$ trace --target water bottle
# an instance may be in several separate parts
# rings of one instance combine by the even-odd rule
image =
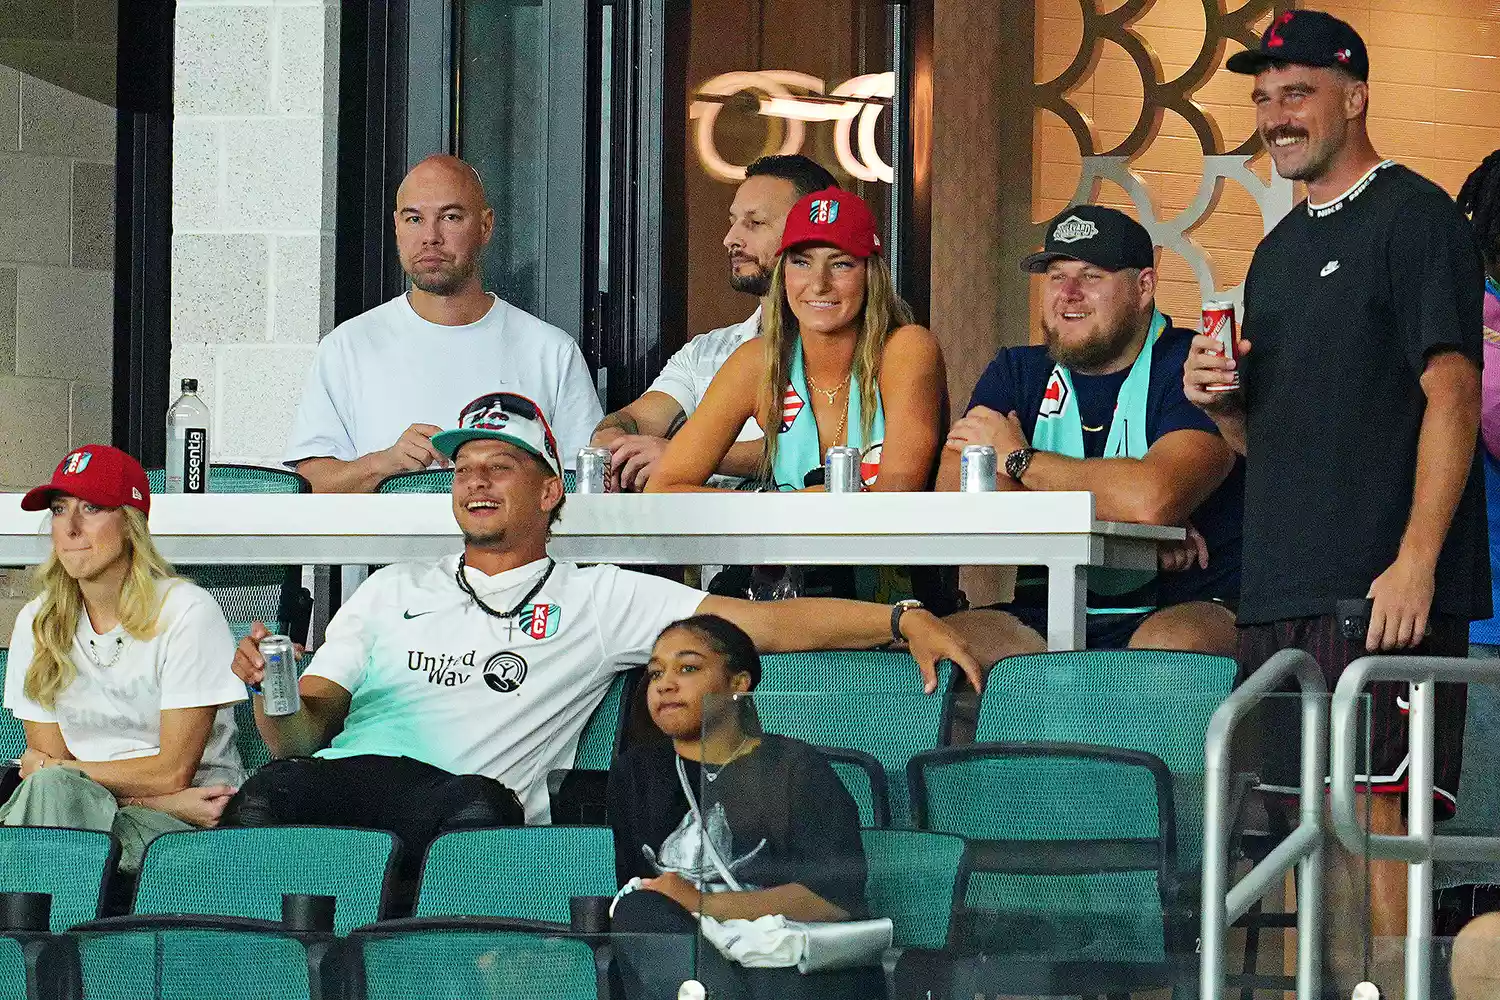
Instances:
[[[208,433],[210,414],[207,406],[197,394],[197,379],[186,378],[181,381],[182,394],[166,413],[166,493],[207,493],[209,470],[209,446]]]

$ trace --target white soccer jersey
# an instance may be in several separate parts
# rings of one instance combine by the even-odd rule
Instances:
[[[318,757],[336,758],[367,754],[414,758],[455,773],[478,773],[497,779],[518,793],[530,823],[547,823],[550,814],[546,786],[548,771],[571,766],[581,733],[617,671],[645,663],[658,632],[670,622],[694,614],[706,594],[675,582],[606,565],[586,567],[561,562],[512,625],[479,609],[456,582],[457,556],[434,563],[393,565],[373,574],[335,615],[307,675],[325,677],[352,693],[352,703],[344,728]],[[475,592],[494,610],[509,611],[532,589],[548,565],[544,559],[491,577],[469,567],[465,573]]]

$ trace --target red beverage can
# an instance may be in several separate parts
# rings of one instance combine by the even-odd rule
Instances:
[[[1235,308],[1233,301],[1210,301],[1203,304],[1202,333],[1215,339],[1220,344],[1220,353],[1233,360],[1238,360],[1237,349],[1238,335]],[[1233,383],[1204,386],[1207,391],[1231,391],[1239,388],[1240,384],[1239,372],[1232,371]]]

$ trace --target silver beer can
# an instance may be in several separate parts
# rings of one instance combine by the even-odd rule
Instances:
[[[828,492],[860,492],[863,488],[861,469],[861,449],[849,446],[833,446],[827,450],[825,460],[825,487]]]
[[[284,635],[271,635],[260,640],[258,644],[259,651],[265,662],[265,674],[260,686],[263,699],[263,710],[267,716],[289,716],[297,713],[300,708],[295,648],[291,639]]]
[[[988,445],[967,445],[962,450],[961,457],[960,489],[964,492],[988,492],[997,490],[998,459],[996,449]]]
[[[609,488],[611,453],[608,448],[598,447],[584,447],[577,453],[576,468],[576,483],[575,492],[581,494],[599,494],[610,492]]]

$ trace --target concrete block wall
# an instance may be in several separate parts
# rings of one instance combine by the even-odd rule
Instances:
[[[0,491],[30,487],[48,476],[61,456],[73,445],[110,440],[111,424],[113,265],[114,109],[6,65],[0,65]]]
[[[278,465],[316,343],[332,327],[339,10],[336,0],[178,0],[176,24],[172,280],[172,378],[195,377],[214,414],[210,456],[217,461]]]

